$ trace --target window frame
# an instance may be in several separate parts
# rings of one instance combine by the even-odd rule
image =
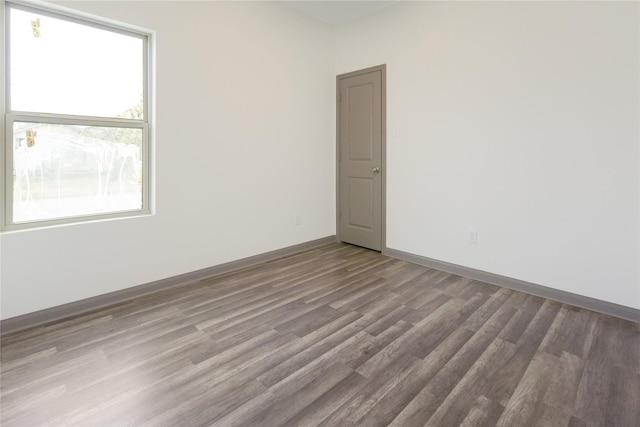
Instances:
[[[24,0],[2,0],[0,4],[0,18],[4,24],[5,30],[0,32],[0,47],[2,58],[0,65],[0,78],[4,87],[4,99],[0,99],[0,106],[2,114],[0,134],[5,136],[1,152],[3,158],[0,164],[0,174],[5,178],[2,190],[1,231],[7,231],[38,228],[66,224],[76,224],[108,219],[138,217],[152,214],[152,147],[151,120],[153,116],[152,105],[152,44],[154,40],[154,33],[144,29],[97,17],[66,8],[32,3]],[[9,9],[13,9],[31,12],[115,33],[140,38],[143,44],[143,119],[130,119],[107,117],[61,114],[27,111],[11,111],[10,64],[10,18]],[[70,125],[112,127],[141,129],[142,133],[141,160],[142,164],[142,205],[140,209],[70,216],[51,219],[44,219],[14,223],[13,218],[13,192],[14,172],[13,155],[14,149],[13,134],[14,122],[25,122]]]

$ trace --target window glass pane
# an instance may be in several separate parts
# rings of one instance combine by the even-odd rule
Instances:
[[[83,215],[135,210],[142,209],[142,147],[143,129],[134,128],[68,125],[37,123],[13,122],[14,161],[13,214],[15,223]]]
[[[21,111],[108,117],[142,118],[144,58],[144,42],[142,38],[121,34],[31,12],[10,8],[9,56],[10,60],[10,108],[14,111]]]

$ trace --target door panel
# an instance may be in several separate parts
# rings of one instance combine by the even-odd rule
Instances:
[[[348,189],[349,205],[348,225],[354,227],[359,227],[371,230],[374,224],[373,216],[374,190],[373,179],[361,178],[349,178],[349,185]]]
[[[349,111],[347,116],[349,120],[344,124],[348,127],[347,132],[348,156],[349,160],[373,160],[373,114],[372,110],[373,96],[373,88],[371,84],[351,87],[347,86],[347,93],[346,97]]]
[[[338,234],[339,240],[380,251],[382,247],[383,238],[382,215],[383,217],[382,192],[384,171],[382,171],[383,117],[383,66],[375,68],[338,77],[338,151]]]

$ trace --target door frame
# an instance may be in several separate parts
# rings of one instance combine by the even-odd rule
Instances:
[[[386,244],[386,132],[386,63],[379,65],[342,74],[336,75],[336,164],[336,234],[338,242],[342,241],[340,234],[340,175],[340,80],[346,78],[377,71],[381,71],[381,170],[380,174],[381,184],[381,253],[385,254],[387,249]]]

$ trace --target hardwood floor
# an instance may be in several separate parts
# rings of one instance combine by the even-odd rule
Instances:
[[[6,336],[2,338],[1,424],[9,426],[347,426],[640,426],[640,325],[597,313],[400,261],[350,245],[332,244],[320,248],[46,326]]]

